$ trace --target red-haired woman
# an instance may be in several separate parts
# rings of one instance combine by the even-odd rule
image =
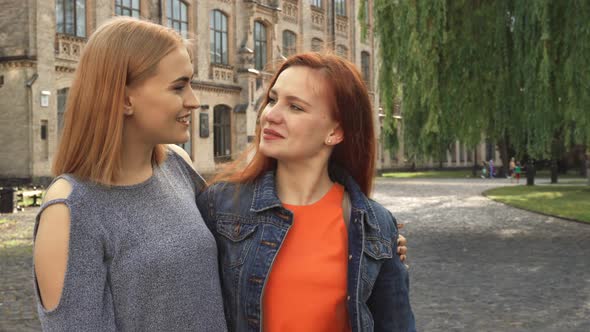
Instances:
[[[200,105],[190,85],[194,66],[187,46],[179,34],[170,28],[129,18],[116,18],[99,27],[88,40],[78,65],[68,99],[64,130],[54,162],[55,180],[49,188],[38,216],[35,231],[34,262],[38,300],[38,310],[43,329],[49,331],[226,331],[219,278],[215,240],[202,219],[195,203],[195,195],[205,183],[184,159],[185,152],[170,143],[182,143],[188,140],[191,111]]]
[[[230,331],[415,331],[414,317],[410,306],[408,272],[396,253],[398,235],[396,221],[389,211],[369,198],[373,181],[375,153],[375,136],[369,95],[359,73],[352,64],[336,56],[316,53],[293,55],[279,68],[271,82],[260,115],[254,145],[254,157],[241,170],[235,171],[241,161],[228,173],[198,197],[198,204],[203,217],[215,236],[218,244],[226,318]]]

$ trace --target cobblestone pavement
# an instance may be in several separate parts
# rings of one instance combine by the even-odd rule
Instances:
[[[590,332],[590,225],[540,215],[509,207],[483,197],[480,193],[489,188],[508,184],[506,180],[404,180],[378,179],[375,199],[387,206],[406,227],[401,232],[408,237],[411,290],[411,300],[419,331],[575,331]]]
[[[374,198],[388,207],[405,227],[402,232],[408,237],[410,251],[411,299],[419,331],[557,331],[590,331],[590,224],[583,224],[540,215],[508,207],[481,196],[481,191],[508,183],[504,180],[404,180],[378,179]],[[28,209],[13,215],[0,214],[0,220],[9,219],[0,224],[0,331],[40,331],[34,301],[30,268],[31,260],[31,235],[36,209]]]
[[[26,208],[25,211],[12,214],[0,214],[0,331],[15,332],[41,331],[37,317],[34,296],[31,267],[32,257],[32,231],[37,208]]]

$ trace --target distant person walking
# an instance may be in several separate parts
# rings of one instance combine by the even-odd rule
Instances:
[[[509,164],[509,173],[507,177],[513,178],[512,177],[514,176],[514,172],[516,167],[515,159],[516,158],[512,157]]]
[[[517,162],[515,168],[514,175],[516,179],[516,183],[519,184],[520,176],[522,171],[521,167],[520,162]]]
[[[489,164],[489,176],[492,180],[494,177],[494,173],[495,171],[493,159],[490,159]]]
[[[484,180],[487,176],[487,166],[485,161],[482,162],[481,174],[481,178],[484,178]]]

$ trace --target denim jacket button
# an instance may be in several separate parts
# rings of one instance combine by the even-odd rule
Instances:
[[[350,301],[350,296],[347,296],[347,301]]]
[[[351,255],[349,255],[348,259],[351,260],[353,256]]]

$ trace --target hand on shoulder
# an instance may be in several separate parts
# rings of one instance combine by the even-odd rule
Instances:
[[[168,148],[180,156],[194,169],[193,161],[191,159],[188,153],[183,149],[179,146],[175,144],[167,144]]]

